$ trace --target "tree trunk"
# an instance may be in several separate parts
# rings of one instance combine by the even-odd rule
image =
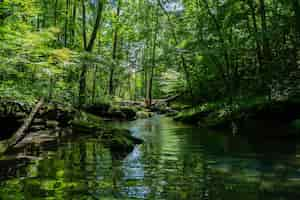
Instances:
[[[112,55],[112,59],[114,63],[112,65],[110,70],[109,81],[109,95],[111,95],[112,97],[114,90],[114,85],[113,81],[114,77],[114,73],[116,65],[117,52],[118,38],[118,34],[119,24],[118,26],[120,12],[121,6],[121,0],[118,0],[117,13],[116,18],[117,16],[117,24],[116,24],[113,36],[113,44]]]
[[[55,0],[54,9],[54,26],[57,26],[57,10],[58,4],[58,0]]]
[[[67,47],[68,37],[68,25],[69,9],[69,0],[66,0],[65,16],[65,20],[64,35],[64,46]]]
[[[98,70],[98,66],[96,65],[95,64],[95,68],[93,80],[92,93],[92,103],[95,103],[96,89],[97,74]]]
[[[156,62],[156,51],[158,28],[158,12],[156,12],[156,20],[154,30],[152,49],[152,61],[151,65],[150,74],[148,78],[147,84],[146,99],[146,105],[147,107],[151,107],[152,103],[152,94],[153,82],[154,70]]]
[[[72,45],[74,45],[75,41],[75,35],[76,23],[77,7],[77,0],[74,0],[73,3],[72,20],[70,40]]]
[[[83,0],[81,0],[82,6],[82,27],[83,47],[85,51],[87,47],[87,43],[86,28],[86,12],[85,1]]]
[[[247,2],[250,8],[251,12],[252,22],[253,24],[254,34],[256,45],[256,53],[259,66],[257,72],[258,73],[260,73],[262,65],[263,65],[262,62],[262,57],[261,48],[258,36],[259,35],[258,31],[256,15],[255,9],[255,5],[254,5],[252,0],[248,0]]]
[[[271,50],[270,48],[268,36],[267,37],[268,32],[266,19],[265,2],[264,0],[259,0],[260,2],[260,8],[261,22],[262,32],[263,46],[264,60],[265,64],[269,64],[267,63],[270,62],[271,56]]]
[[[2,144],[2,148],[0,149],[0,153],[4,153],[5,152],[17,144],[26,136],[26,132],[24,132],[28,129],[32,122],[36,114],[42,106],[44,102],[44,100],[42,97],[39,102],[36,105],[28,117],[24,122],[22,126],[18,129],[8,141],[6,144]]]
[[[298,62],[300,62],[300,54],[299,50],[300,46],[300,4],[298,0],[292,0],[293,8],[295,15],[294,13],[295,23],[296,30],[295,47],[295,66],[297,67],[299,66]]]
[[[271,100],[271,89],[269,85],[271,81],[271,68],[271,51],[268,36],[267,37],[268,32],[266,19],[266,15],[265,0],[259,0],[260,4],[260,8],[261,24],[262,40],[263,60],[263,69],[262,76],[263,74],[261,81],[262,79],[262,85],[266,90],[269,100]]]
[[[85,5],[84,0],[82,0],[82,14],[83,34],[83,46],[85,51],[90,53],[91,51],[92,53],[93,48],[100,24],[103,9],[104,5],[103,1],[101,0],[98,1],[97,14],[91,37],[88,44],[87,45],[86,26],[86,16]],[[86,87],[86,76],[88,67],[85,61],[84,60],[82,67],[79,82],[79,107],[80,109],[85,102],[85,101],[86,93],[85,95]]]

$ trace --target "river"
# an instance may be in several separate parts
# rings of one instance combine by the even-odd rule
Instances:
[[[287,200],[300,199],[300,146],[294,141],[282,141],[265,139],[245,138],[176,123],[169,118],[158,115],[148,119],[141,119],[130,122],[112,123],[108,126],[130,129],[134,135],[143,139],[145,143],[136,147],[127,157],[120,158],[106,148],[95,138],[83,137],[74,140],[64,141],[56,148],[50,150],[41,148],[37,151],[30,151],[25,153],[39,158],[29,162],[21,160],[15,163],[0,161],[0,200],[18,200],[24,199],[28,200],[43,199],[67,200],[71,199],[80,200],[99,199],[110,200],[115,199],[186,200],[236,200],[240,199],[247,200]],[[16,167],[7,167],[9,164]]]

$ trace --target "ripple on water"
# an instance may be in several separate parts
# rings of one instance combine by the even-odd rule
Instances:
[[[129,128],[135,136],[145,139],[145,143],[137,147],[123,160],[118,160],[111,154],[110,150],[105,148],[95,140],[84,139],[64,144],[43,159],[32,162],[24,168],[12,168],[10,172],[12,174],[11,178],[0,182],[0,199],[8,200],[13,199],[120,199],[161,199],[168,200],[178,199],[182,200],[217,199],[227,200],[238,199],[254,200],[259,199],[269,200],[280,199],[298,200],[300,195],[300,163],[299,159],[300,149],[297,145],[294,152],[277,150],[273,152],[269,149],[263,152],[266,144],[260,145],[256,142],[252,143],[245,138],[226,136],[220,133],[214,133],[208,130],[178,124],[167,118],[156,116],[154,118],[139,120],[128,123],[119,123],[112,126]]]

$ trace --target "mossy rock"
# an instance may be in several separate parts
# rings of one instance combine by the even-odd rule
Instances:
[[[125,114],[127,120],[131,120],[135,119],[136,115],[136,110],[134,108],[128,107],[120,107],[120,111]]]
[[[90,121],[81,120],[77,120],[72,122],[73,133],[74,132],[81,134],[90,134],[91,136],[95,136],[100,137],[100,141],[104,143],[107,146],[115,151],[131,151],[136,144],[140,144],[144,141],[131,135],[130,131],[125,129],[113,129],[105,127],[102,126],[104,125],[88,122]]]
[[[186,105],[177,103],[178,104],[175,103],[173,104],[172,105],[171,103],[170,108],[177,111],[181,111],[191,108],[191,106],[190,105]]]
[[[84,106],[84,111],[95,115],[101,117],[109,119],[127,120],[131,120],[135,119],[136,115],[136,110],[134,107],[124,106],[113,106],[113,107],[108,104],[104,103],[96,103],[98,104]]]
[[[54,103],[50,103],[45,105],[40,109],[38,114],[37,117],[46,121],[48,120],[55,121],[59,122],[59,126],[64,127],[69,126],[70,121],[72,121],[73,120],[76,113],[76,110],[71,107],[62,105],[59,105]]]
[[[140,119],[144,119],[149,118],[153,116],[153,113],[151,112],[143,111],[139,111],[136,113],[136,117]]]
[[[131,135],[130,131],[125,129],[112,129],[108,130],[105,130],[103,136],[103,138],[107,146],[108,146],[115,151],[131,151],[134,147],[135,145],[144,143],[142,142],[144,141]]]
[[[198,123],[201,126],[211,128],[229,128],[232,120],[231,119],[231,118],[227,112],[220,110],[219,111],[213,112],[212,112],[205,117],[201,119]]]
[[[102,116],[106,114],[107,112],[108,114],[109,108],[110,110],[111,106],[109,103],[100,102],[90,105],[85,105],[83,109],[87,112],[98,116]]]
[[[180,121],[184,123],[195,124],[196,124],[202,119],[208,116],[211,112],[212,111],[196,111],[194,112],[182,112],[176,115],[173,119],[176,121]]]
[[[77,133],[79,133],[94,134],[100,132],[104,130],[105,129],[98,124],[93,123],[88,121],[82,120],[73,120],[71,126],[72,124],[72,130]]]

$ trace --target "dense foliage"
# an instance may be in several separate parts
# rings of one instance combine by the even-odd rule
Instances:
[[[286,1],[268,0],[138,0],[5,0],[0,2],[0,96],[25,98],[31,100],[43,96],[79,105],[92,102],[107,100],[113,97],[134,100],[144,99],[150,105],[152,98],[161,98],[178,94],[184,94],[185,99],[196,104],[209,101],[224,100],[229,101],[252,97],[280,98],[296,94],[299,89],[300,39],[300,2],[296,0]]]

